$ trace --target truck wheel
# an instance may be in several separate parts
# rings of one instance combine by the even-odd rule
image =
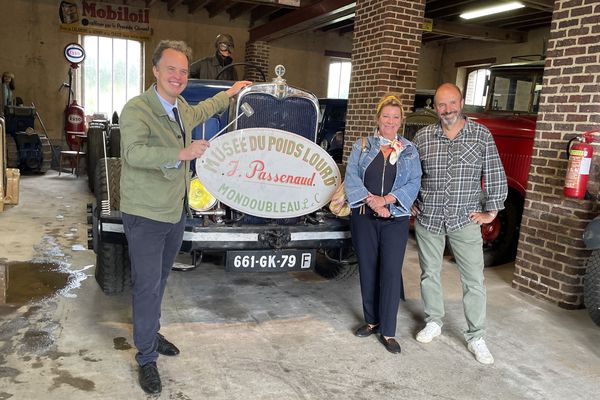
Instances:
[[[591,256],[586,263],[586,273],[584,279],[584,302],[590,316],[596,325],[600,326],[600,250],[594,250]]]
[[[38,134],[40,141],[41,145],[42,157],[42,162],[39,171],[41,174],[46,173],[50,169],[52,161],[52,147],[49,140],[45,134],[44,135]]]
[[[95,170],[96,177],[94,187],[95,185],[96,205],[101,208],[104,200],[108,200],[108,196],[110,193],[110,210],[120,210],[120,186],[121,164],[120,158],[102,158],[98,160]],[[108,176],[105,174],[108,168]],[[106,186],[108,182],[109,187]]]
[[[121,139],[120,127],[117,125],[110,127],[108,138],[108,143],[107,147],[108,149],[109,157],[116,157],[116,158],[120,157],[120,137]]]
[[[101,242],[96,250],[97,254],[95,274],[95,278],[102,290],[106,294],[117,294],[122,292],[131,286],[131,270],[127,245]]]
[[[505,202],[505,208],[499,212],[497,217],[489,224],[482,225],[482,231],[484,255],[484,263],[486,267],[495,266],[510,262],[514,260],[516,256],[520,226],[523,209],[523,198],[517,193],[509,190],[509,194]]]
[[[331,249],[324,249],[318,250],[315,267],[316,273],[326,279],[343,280],[353,277],[357,274],[358,268],[356,257],[352,248],[335,248]]]
[[[108,157],[104,154],[103,133],[102,135],[104,129],[102,125],[90,126],[87,135],[87,152],[86,163],[88,178],[88,185],[91,192],[94,192],[94,188],[95,172],[98,161],[101,158]]]
[[[17,145],[15,140],[12,135],[5,135],[5,139],[7,155],[7,168],[19,168],[19,157]]]
[[[120,293],[131,285],[131,269],[127,246],[120,243],[107,243],[102,240],[100,224],[92,224],[93,244],[97,257],[95,276],[97,281],[104,293],[109,294]],[[108,199],[108,186],[110,189],[110,210],[119,210],[120,198],[120,182],[121,160],[117,158],[100,158],[98,162],[95,171],[96,206],[94,210],[94,219],[101,218],[102,202]]]

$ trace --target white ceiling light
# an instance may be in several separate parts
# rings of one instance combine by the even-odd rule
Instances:
[[[522,3],[514,1],[516,2],[511,2],[503,4],[496,6],[489,7],[473,11],[471,11],[460,14],[461,19],[472,19],[493,14],[504,12],[525,7]]]

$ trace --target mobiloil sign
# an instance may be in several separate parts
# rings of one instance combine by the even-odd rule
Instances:
[[[152,31],[150,24],[149,8],[137,7],[131,5],[115,4],[107,4],[107,2],[78,0],[62,0],[59,5],[58,15],[60,20],[60,29],[67,32],[139,39],[146,39],[150,38]]]

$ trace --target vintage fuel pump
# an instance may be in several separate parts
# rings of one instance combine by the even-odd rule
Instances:
[[[73,73],[85,59],[85,51],[78,43],[69,43],[64,50],[64,56],[70,64],[70,68],[68,74],[69,82],[62,85],[69,88],[69,92],[65,114],[65,128],[66,140],[70,150],[81,151],[81,137],[86,135],[85,114],[83,107],[79,105],[75,99],[71,100],[71,95],[75,93],[72,89],[72,79]]]
[[[565,179],[565,183],[563,192],[566,197],[580,199],[584,198],[588,181],[593,152],[592,142],[598,140],[594,138],[594,133],[598,133],[598,131],[589,131],[584,133],[569,140],[567,147],[568,161],[567,171]],[[576,140],[578,143],[571,143]]]

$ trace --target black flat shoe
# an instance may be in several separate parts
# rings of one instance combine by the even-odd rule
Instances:
[[[354,330],[354,335],[362,338],[370,336],[372,334],[377,333],[379,329],[378,325],[372,327],[368,324],[366,324]]]
[[[167,340],[164,336],[159,333],[158,334],[158,345],[157,352],[162,355],[169,356],[174,356],[179,354],[180,350],[172,343]]]
[[[387,351],[388,351],[395,354],[401,353],[401,348],[398,342],[393,338],[386,338],[382,335],[380,335],[379,338],[380,342],[383,344]]]
[[[151,394],[156,394],[160,393],[162,389],[160,377],[155,361],[139,367],[139,382],[141,387],[146,393]]]

